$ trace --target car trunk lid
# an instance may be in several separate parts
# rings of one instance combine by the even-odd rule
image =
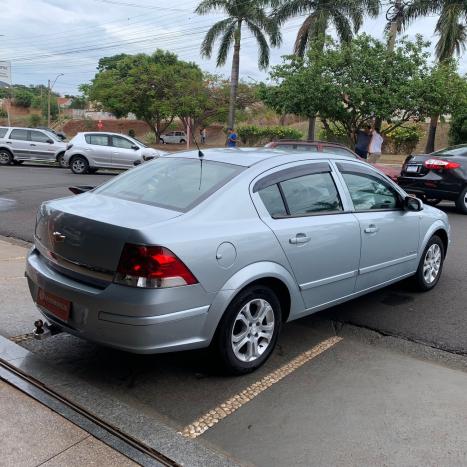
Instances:
[[[35,233],[36,245],[41,253],[62,273],[68,272],[85,277],[109,281],[116,270],[123,247],[127,242],[137,243],[145,241],[141,231],[151,225],[169,220],[182,214],[179,212],[92,193],[86,193],[72,198],[67,198],[46,203],[41,206],[38,213]]]

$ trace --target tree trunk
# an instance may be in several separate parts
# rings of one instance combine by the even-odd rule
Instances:
[[[241,22],[239,22],[235,35],[235,39],[233,56],[232,61],[231,80],[230,99],[229,106],[228,123],[228,127],[233,129],[235,124],[235,115],[237,94],[239,78],[239,68],[240,52],[241,30]]]
[[[430,153],[434,152],[435,148],[435,143],[437,127],[439,119],[439,115],[435,114],[431,116],[430,124],[428,137],[425,150],[426,153]]]
[[[313,141],[315,138],[316,118],[316,116],[311,116],[313,117],[309,117],[308,124],[308,137],[307,137],[309,141]]]

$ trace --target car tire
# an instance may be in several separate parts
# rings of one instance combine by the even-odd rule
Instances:
[[[180,144],[185,144],[186,142],[186,140],[185,139],[181,139],[180,142]]]
[[[9,151],[5,149],[0,149],[0,165],[6,166],[11,164],[13,160],[13,156],[10,151]]]
[[[165,144],[165,141],[161,138],[160,137],[160,142],[161,144]]]
[[[275,293],[268,287],[258,284],[246,288],[237,295],[229,305],[220,322],[213,343],[213,347],[224,371],[230,374],[239,375],[245,374],[253,371],[262,365],[270,356],[276,345],[282,324],[281,305]]]
[[[64,153],[62,153],[57,156],[57,162],[61,168],[67,168],[68,166],[64,158]]]
[[[457,200],[456,201],[456,206],[459,212],[463,214],[467,214],[467,187],[465,187],[463,191],[460,194]]]
[[[441,275],[443,267],[445,255],[445,248],[441,238],[434,234],[428,242],[425,248],[416,273],[413,279],[413,284],[418,291],[424,292],[433,289],[437,284]]]
[[[70,162],[70,168],[73,173],[78,174],[85,174],[88,172],[89,168],[89,164],[86,158],[78,155],[79,156],[73,156],[73,157]]]

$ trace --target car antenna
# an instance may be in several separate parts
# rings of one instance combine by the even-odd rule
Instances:
[[[198,190],[202,189],[201,188],[202,181],[203,167],[203,162],[204,154],[201,150],[199,146],[195,135],[193,133],[193,139],[198,150],[198,155],[200,162],[200,175],[199,186]]]

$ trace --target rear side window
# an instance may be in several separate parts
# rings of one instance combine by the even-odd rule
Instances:
[[[45,143],[52,139],[51,136],[49,136],[42,132],[38,131],[31,131],[30,133],[31,141],[37,142],[41,142]]]
[[[276,184],[267,187],[259,191],[260,197],[271,216],[272,217],[280,217],[287,216],[287,211],[284,204],[278,185]]]
[[[15,129],[11,131],[11,133],[9,139],[18,140],[23,140],[27,141],[28,139],[28,130],[19,129]]]
[[[109,141],[109,137],[108,135],[96,134],[91,134],[89,135],[85,135],[86,142],[89,144],[103,146],[108,146],[110,145]]]
[[[160,158],[137,169],[132,170],[100,187],[94,192],[104,195],[178,211],[185,212],[201,202],[242,171],[243,167],[236,165],[204,160],[179,158]]]
[[[8,130],[7,128],[0,128],[0,138],[3,138],[6,134]]]

